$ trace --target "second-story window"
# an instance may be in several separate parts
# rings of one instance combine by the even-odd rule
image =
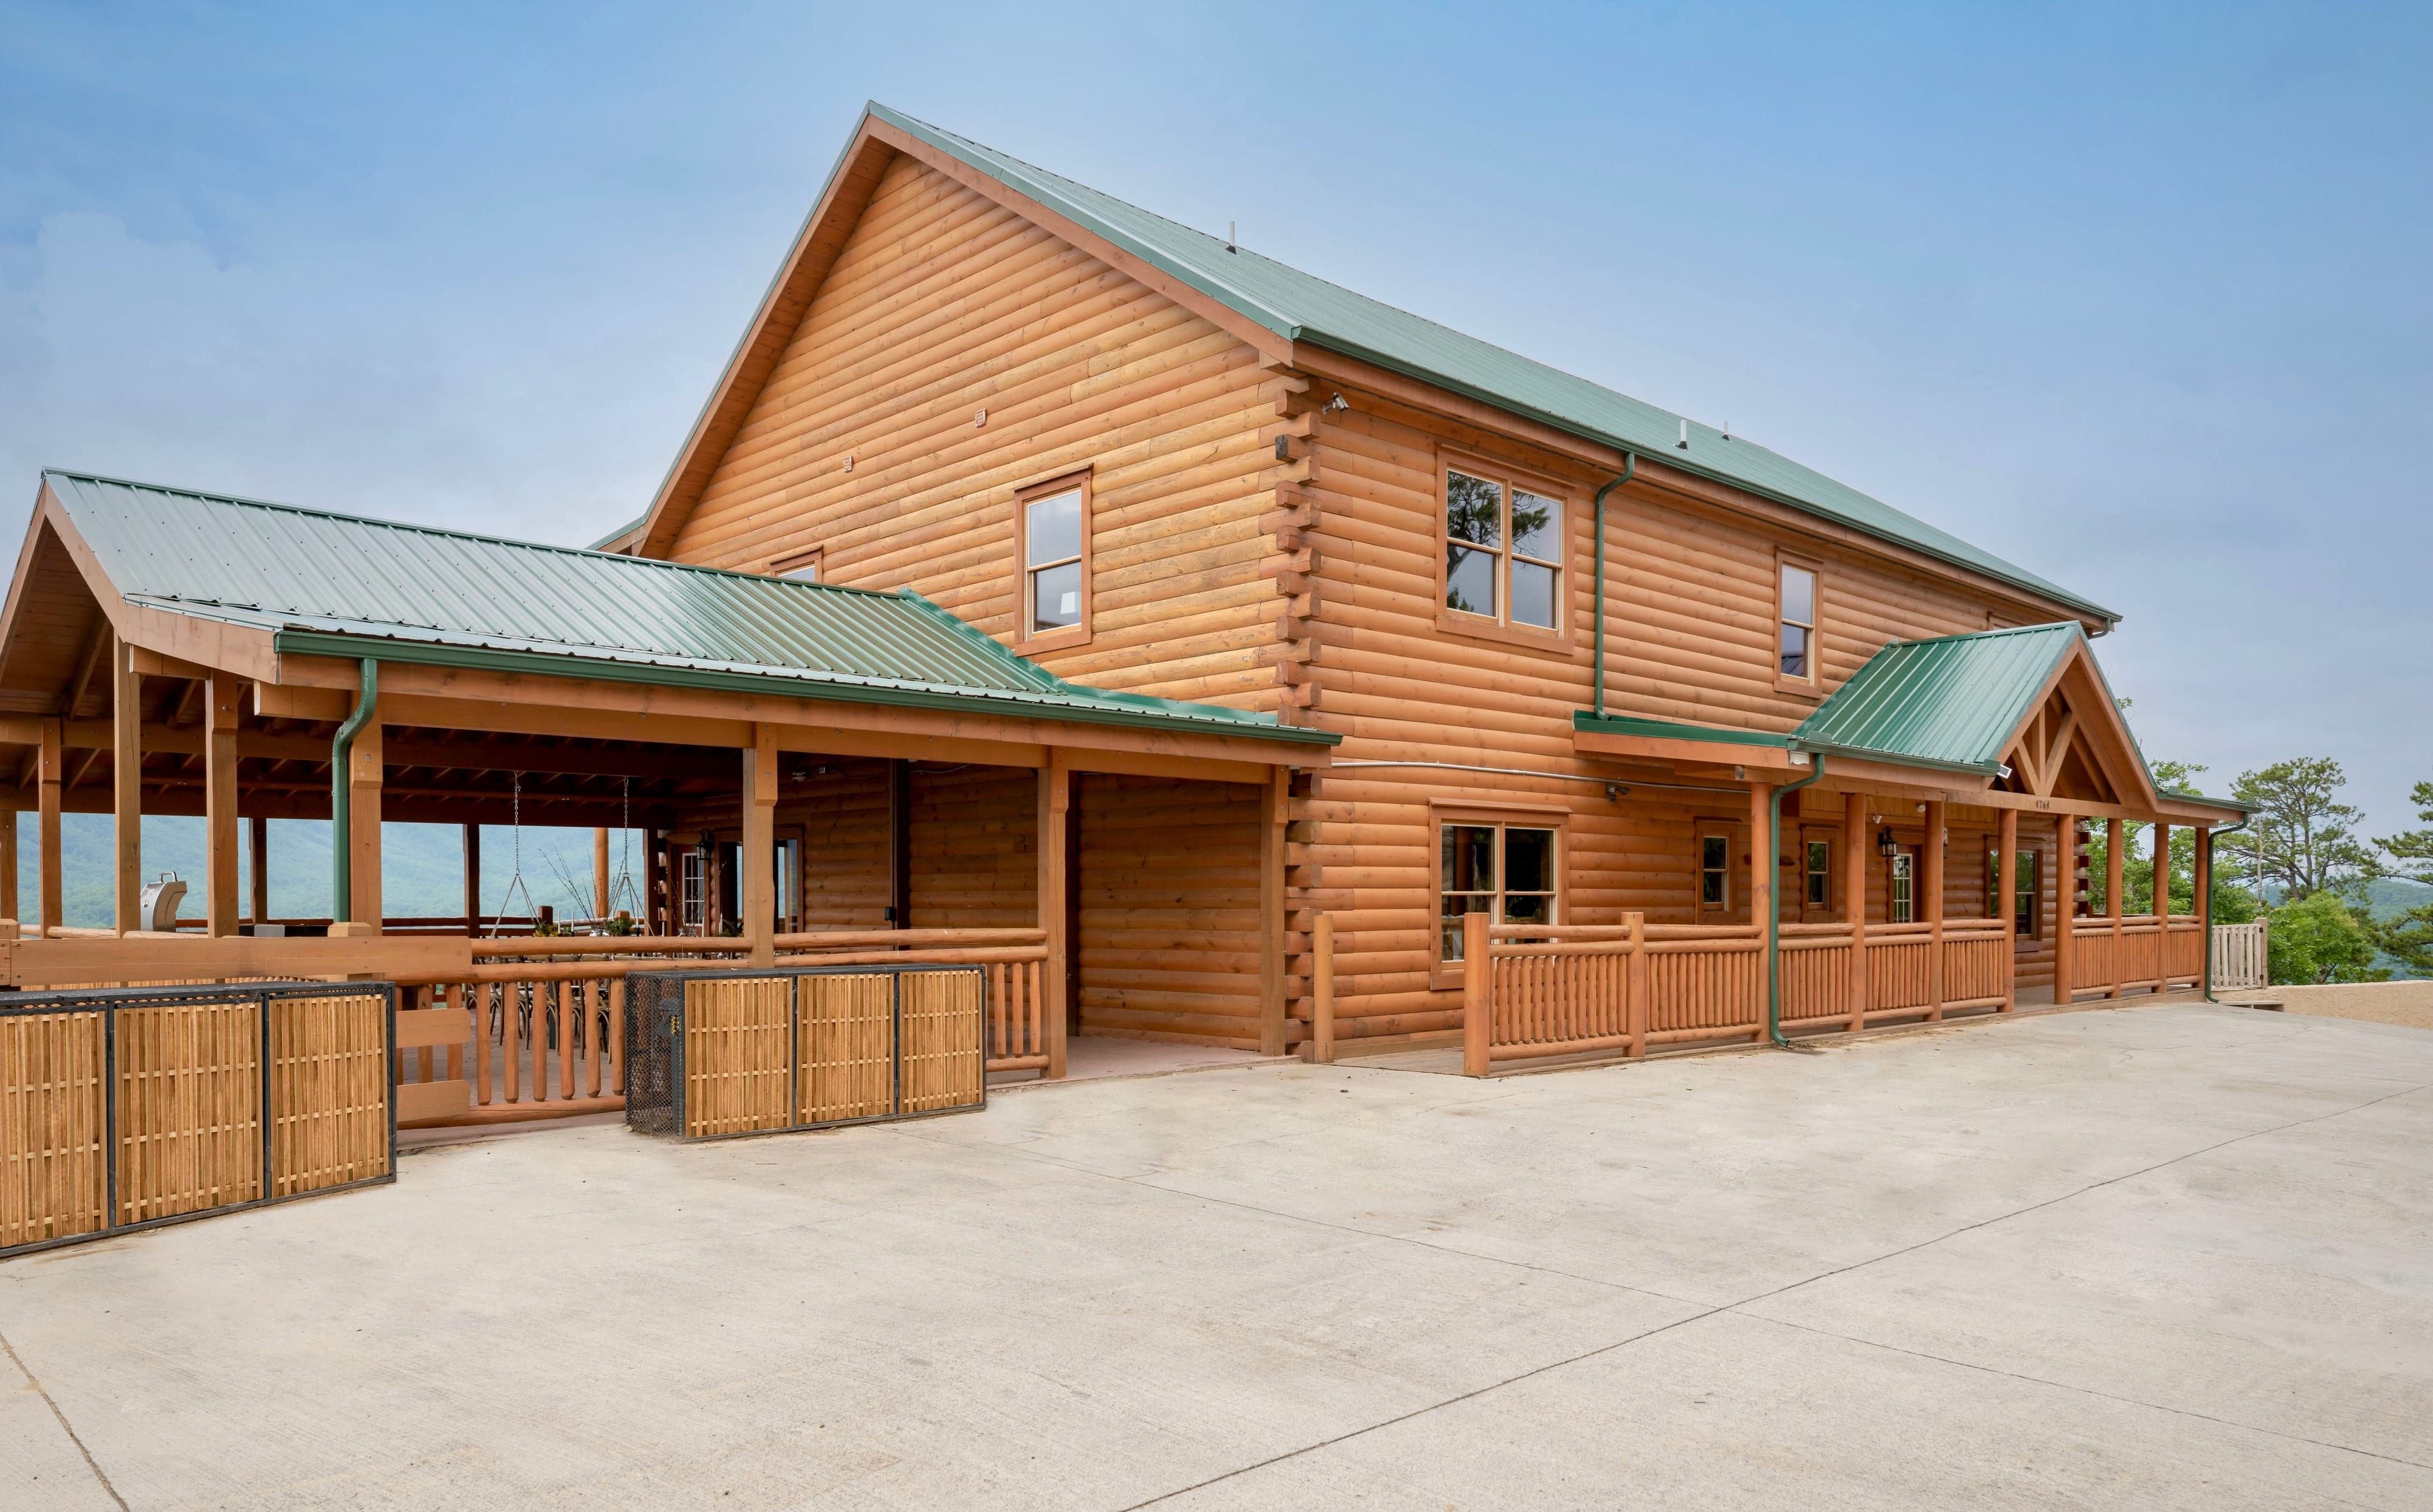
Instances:
[[[779,558],[772,564],[770,570],[774,575],[805,582],[818,583],[822,581],[822,549],[815,548]]]
[[[1029,647],[1044,640],[1053,646],[1088,639],[1091,604],[1089,478],[1085,475],[1056,481],[1022,491],[1017,500],[1017,538],[1021,568],[1019,614],[1022,645]]]
[[[1548,486],[1463,463],[1446,467],[1442,530],[1444,557],[1443,603],[1448,613],[1496,625],[1559,634],[1564,628],[1564,502]]]
[[[1814,686],[1817,680],[1818,575],[1812,567],[1786,560],[1778,562],[1778,682]]]

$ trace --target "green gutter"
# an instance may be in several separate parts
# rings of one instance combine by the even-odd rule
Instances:
[[[663,666],[578,655],[491,649],[311,631],[281,630],[273,635],[275,654],[359,659],[371,653],[389,662],[535,675],[592,678],[627,683],[969,713],[980,711],[1025,719],[1239,737],[1332,748],[1342,740],[1340,734],[1243,717],[1240,722],[1084,704],[1033,702],[985,692],[956,693],[791,678],[778,675]]]
[[[332,767],[332,922],[341,924],[351,918],[351,867],[349,777],[349,768],[353,741],[376,713],[378,694],[378,660],[365,656],[360,663],[361,687],[355,708],[340,725],[333,736]]]
[[[1781,873],[1779,855],[1781,806],[1783,795],[1817,782],[1825,773],[1825,755],[1812,754],[1812,773],[1800,781],[1772,789],[1769,806],[1767,865],[1773,872],[1772,885],[1768,889],[1770,904],[1767,925],[1766,968],[1768,980],[1767,1036],[1775,1046],[1788,1049],[1790,1045],[1780,1028],[1780,976],[1779,941]]]
[[[2211,978],[2212,939],[2211,908],[2215,860],[2211,854],[2216,837],[2246,828],[2253,819],[2243,817],[2237,824],[2212,830],[2200,830],[2201,842],[2208,851],[2205,897],[2199,900],[2203,932],[2203,974],[2200,984],[2203,1000],[2216,1004]],[[2164,864],[2166,900],[2162,911],[2168,916],[2168,882],[2169,865],[2167,858]],[[2266,966],[2267,989],[2270,985],[2269,953]]]
[[[1624,472],[1602,486],[1594,496],[1595,571],[1594,618],[1594,681],[1593,716],[1604,718],[1606,690],[1606,611],[1607,590],[1606,555],[1607,549],[1606,501],[1608,494],[1630,480],[1635,473],[1636,453],[1625,451]]]

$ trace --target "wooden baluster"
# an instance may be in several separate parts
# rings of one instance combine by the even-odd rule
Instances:
[[[522,1026],[519,983],[509,981],[499,984],[502,1046],[504,1062],[505,1102],[513,1104],[520,1101],[522,1058],[529,1033]]]
[[[462,989],[472,1025],[473,1060],[476,1101],[485,1107],[493,1101],[489,1044],[489,987],[485,984],[468,981]]]
[[[562,1098],[572,1101],[576,1094],[576,1066],[572,1041],[573,1011],[568,989],[570,984],[560,981],[552,984],[552,997],[557,1010],[556,1020],[555,1047],[559,1064],[560,1090]],[[572,997],[579,1002],[579,992]]]
[[[611,979],[608,989],[609,1038],[608,1045],[613,1068],[613,1092],[621,1097],[626,1094],[625,1028],[625,977],[621,976]]]

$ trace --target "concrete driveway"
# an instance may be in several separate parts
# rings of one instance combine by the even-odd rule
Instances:
[[[681,1148],[595,1127],[439,1148],[407,1158],[398,1185],[0,1264],[0,1507],[1848,1507],[2425,1508],[2433,1498],[2433,1032],[2195,1005],[2053,1014],[1837,1045],[1818,1054],[1742,1054],[1482,1082],[1392,1071],[1268,1066],[1012,1092],[978,1116]]]

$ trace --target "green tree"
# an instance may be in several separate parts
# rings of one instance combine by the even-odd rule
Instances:
[[[2123,821],[2123,913],[2134,914],[2152,912],[2155,872],[2151,841],[2144,839],[2151,825],[2141,821]],[[2184,914],[2196,912],[2194,885],[2196,835],[2192,827],[2178,824],[2171,829],[2166,878],[2167,911]],[[2217,922],[2247,922],[2257,915],[2260,900],[2231,900],[2225,909],[2225,891],[2238,891],[2241,872],[2236,861],[2225,871],[2222,856],[2216,855],[2215,887]],[[2089,848],[2090,907],[2098,913],[2107,910],[2108,842],[2103,825],[2092,825]],[[2158,788],[2188,788],[2196,776],[2209,769],[2203,765],[2164,759],[2151,765]]]
[[[2376,951],[2375,942],[2337,893],[2320,889],[2303,898],[2291,901],[2272,910],[2268,939],[2270,975],[2273,983],[2297,985],[2386,980],[2390,973],[2373,966]]]
[[[2410,797],[2419,817],[2428,826],[2374,840],[2374,843],[2388,859],[2382,869],[2389,874],[2433,885],[2433,780],[2415,783]]]
[[[2222,837],[2222,849],[2237,855],[2250,886],[2274,891],[2287,902],[2302,901],[2322,891],[2361,897],[2364,884],[2377,872],[2374,855],[2355,834],[2362,813],[2337,798],[2346,780],[2338,761],[2325,757],[2300,757],[2242,773],[2233,787],[2233,796],[2254,807],[2247,829]]]
[[[2383,857],[2382,869],[2392,875],[2433,885],[2433,781],[2419,781],[2410,793],[2419,818],[2429,826],[2374,840]],[[2364,926],[2381,950],[2417,975],[2433,975],[2433,903],[2405,910],[2392,919],[2367,919]]]

